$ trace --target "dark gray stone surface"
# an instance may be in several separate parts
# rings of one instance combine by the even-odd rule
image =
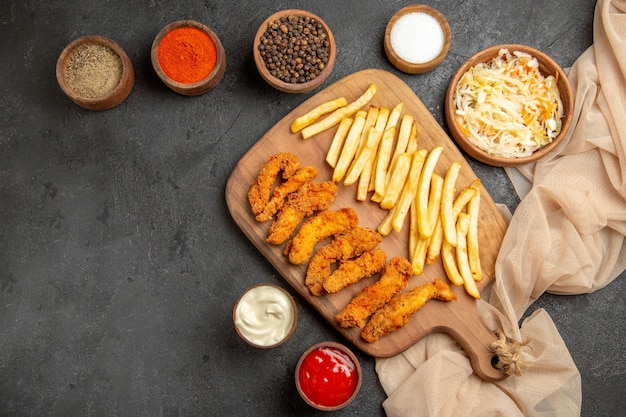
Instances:
[[[286,283],[237,228],[227,210],[224,193],[227,178],[240,157],[274,124],[311,94],[289,95],[270,89],[255,71],[251,51],[252,39],[260,23],[273,12],[285,8],[303,8],[318,14],[330,25],[338,43],[337,62],[327,85],[358,70],[374,67],[391,71],[407,82],[443,126],[443,95],[455,68],[476,51],[496,43],[525,43],[543,50],[566,68],[591,44],[594,3],[588,0],[520,1],[429,1],[449,18],[454,42],[443,64],[430,73],[414,76],[399,73],[387,61],[381,44],[385,26],[392,13],[410,2],[384,1],[243,1],[236,3],[194,0],[171,2],[4,0],[0,8],[0,416],[236,416],[323,415],[308,408],[298,396],[292,380],[296,360],[307,347],[321,340],[343,340],[321,317],[299,298],[300,322],[294,337],[274,350],[255,350],[240,342],[233,329],[230,310],[242,290],[257,282]],[[624,274],[607,288],[590,295],[541,297],[530,310],[543,307],[551,314],[581,372],[583,384],[583,416],[618,416],[626,409],[624,355]],[[55,62],[64,45],[87,33],[109,36],[124,48],[135,66],[136,82],[128,100],[106,112],[86,112],[69,101],[55,84]],[[206,23],[220,36],[228,55],[227,73],[216,90],[196,98],[181,97],[164,87],[151,68],[149,52],[154,35],[168,22],[190,18]],[[355,402],[335,415],[384,415],[381,404],[385,397],[376,377],[373,358],[358,354],[364,371],[364,385]],[[515,209],[518,200],[503,170],[470,162],[496,201]]]

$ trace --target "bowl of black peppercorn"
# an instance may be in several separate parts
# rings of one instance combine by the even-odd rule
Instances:
[[[273,87],[280,91],[290,93],[302,93],[310,91],[321,85],[329,76],[334,65],[336,54],[336,43],[330,28],[321,18],[311,12],[295,9],[286,9],[273,14],[266,19],[260,26],[255,36],[253,47],[253,55],[256,66],[262,78]]]

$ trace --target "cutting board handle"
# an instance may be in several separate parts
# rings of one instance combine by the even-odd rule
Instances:
[[[477,314],[465,316],[463,320],[453,320],[445,324],[441,330],[451,335],[464,349],[468,355],[473,369],[476,374],[483,379],[490,382],[499,381],[504,379],[508,376],[500,370],[495,368],[492,363],[497,363],[497,356],[491,351],[491,343],[497,340],[496,334],[485,325]]]

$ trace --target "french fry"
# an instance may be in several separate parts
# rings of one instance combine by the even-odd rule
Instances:
[[[380,107],[378,112],[378,116],[375,125],[376,130],[381,133],[384,131],[390,116],[390,112],[389,108],[385,107]]]
[[[355,156],[359,155],[361,151],[365,145],[367,141],[369,130],[369,128],[373,126],[376,122],[379,111],[379,108],[375,106],[370,106],[367,111],[365,122],[359,141],[359,145],[356,152]]]
[[[441,214],[439,217],[429,245],[426,260],[426,264],[433,264],[439,256],[441,251],[442,243],[444,239],[443,227],[441,221]],[[455,223],[458,216],[471,199],[476,194],[476,190],[470,186],[463,189],[459,194],[455,200],[453,206],[454,219]]]
[[[410,206],[409,213],[409,258],[414,254],[417,243],[419,237],[418,214],[417,201],[413,199]]]
[[[448,278],[454,285],[464,285],[464,281],[456,265],[456,261],[455,256],[453,253],[454,248],[444,239],[442,243],[441,254],[442,264]]]
[[[358,160],[366,145],[369,138],[370,128],[375,125],[379,112],[379,108],[375,106],[371,106],[368,110],[364,125],[360,137],[358,146],[353,159],[346,173],[346,177],[353,177],[353,179],[350,183],[345,185],[350,185],[358,179],[365,165],[365,161],[359,162],[359,166],[355,167]],[[375,136],[372,140],[377,140]]]
[[[407,181],[405,186],[396,205],[397,209],[394,212],[392,223],[392,227],[396,232],[400,232],[404,224],[406,217],[410,210],[411,204],[416,194],[419,177],[427,154],[427,150],[422,150],[413,152],[409,173],[407,177]]]
[[[397,135],[395,142],[395,146],[390,162],[390,167],[387,172],[385,181],[388,185],[390,181],[392,173],[395,169],[395,168],[399,155],[405,153],[410,137],[411,127],[414,121],[413,116],[409,115],[404,115],[401,120],[399,128],[396,129]]]
[[[407,180],[407,176],[411,167],[412,155],[407,153],[401,153],[398,157],[386,188],[384,196],[380,203],[380,207],[387,210],[393,209],[404,187]]]
[[[427,250],[425,262],[428,264],[432,264],[437,260],[440,255],[443,242],[443,228],[441,222],[441,215],[437,220],[436,225],[430,240],[428,250]]]
[[[356,200],[362,202],[367,200],[367,196],[369,192],[369,185],[373,167],[373,158],[375,158],[376,152],[372,152],[370,156],[370,160],[366,164],[363,169],[359,177],[359,181],[357,187]]]
[[[386,182],[387,171],[389,167],[396,131],[396,127],[405,103],[401,102],[394,106],[391,110],[383,132],[383,138],[380,143],[376,158],[375,167],[372,174],[370,184],[370,190],[375,191],[375,195],[372,200],[376,202],[380,202],[383,196],[384,186]],[[380,164],[380,155],[384,155],[386,159]],[[375,187],[378,183],[378,189]],[[391,130],[387,133],[390,128]]]
[[[457,236],[455,220],[453,212],[454,191],[457,178],[462,164],[457,161],[451,163],[447,171],[444,181],[441,204],[441,220],[445,239],[449,242],[451,246],[456,247],[457,243]]]
[[[363,127],[365,123],[366,112],[360,109],[355,115],[354,120],[345,140],[338,160],[333,173],[332,178],[333,181],[338,182],[342,180],[355,154]]]
[[[429,196],[432,176],[439,158],[443,150],[442,146],[436,146],[430,150],[426,158],[418,183],[418,187],[416,195],[418,207],[418,222],[420,234],[426,237],[430,237],[432,235],[436,222],[436,217],[431,221],[431,217],[433,217],[429,212]]]
[[[317,121],[320,117],[337,109],[345,106],[348,104],[345,97],[339,97],[332,100],[325,102],[303,115],[295,119],[292,123],[290,127],[292,133],[296,133],[306,127]]]
[[[421,275],[425,264],[425,258],[427,249],[431,238],[422,236],[420,235],[417,240],[414,252],[411,258],[412,271],[414,275]]]
[[[429,196],[428,201],[428,222],[433,225],[436,224],[436,221],[440,214],[440,210],[442,194],[443,185],[444,179],[434,172],[431,177],[431,184]],[[429,237],[433,234],[431,233],[428,237]]]
[[[467,246],[471,275],[475,281],[481,281],[484,277],[480,261],[478,237],[478,225],[480,201],[480,192],[479,188],[480,184],[480,180],[476,179],[470,186],[477,191],[468,203],[467,211],[470,216],[470,223],[467,238]]]
[[[368,192],[370,191],[370,186],[374,165],[376,160],[377,150],[390,114],[390,108],[382,107],[379,108],[378,117],[375,126],[378,136],[375,151],[372,152],[369,160],[364,167],[359,178],[359,182],[357,188],[357,194],[356,199],[359,201],[366,201]]]
[[[396,127],[401,115],[402,111],[404,107],[404,103],[400,102],[393,107],[389,115],[385,129],[392,127]]]
[[[472,276],[469,263],[467,247],[467,236],[471,220],[470,214],[460,212],[456,227],[457,237],[456,257],[458,269],[463,279],[465,291],[474,298],[480,299],[480,294],[476,285],[476,283]]]
[[[454,222],[456,223],[459,215],[470,201],[474,197],[477,192],[475,188],[471,186],[465,188],[459,193],[454,202],[453,206],[453,210]]]
[[[335,168],[337,162],[343,146],[346,137],[352,125],[354,118],[343,118],[334,136],[328,151],[327,150],[326,162],[333,168]]]
[[[413,272],[415,275],[419,275],[423,271],[428,247],[433,235],[427,236],[421,233],[421,228],[419,228],[419,221],[422,221],[418,216],[418,230],[419,236],[416,242],[416,246],[411,260]],[[436,221],[436,217],[439,213],[439,208],[441,203],[442,189],[444,181],[442,177],[434,173],[431,175],[431,186],[428,205],[429,207],[429,216],[432,215]]]
[[[374,189],[375,193],[372,197],[371,200],[375,202],[381,202],[386,189],[386,173],[389,167],[389,163],[391,158],[391,152],[396,130],[396,127],[390,127],[385,131],[381,140],[377,156],[377,162],[374,174],[374,182],[375,180]]]
[[[301,130],[302,138],[306,140],[313,136],[331,128],[341,122],[342,119],[352,116],[363,108],[373,97],[377,91],[377,87],[375,84],[371,84],[361,96],[346,106],[338,108],[324,118],[312,124]]]
[[[385,217],[379,225],[377,229],[378,233],[379,233],[383,236],[385,236],[389,235],[392,230],[391,223],[391,222],[393,218],[393,210],[389,211]]]
[[[373,126],[368,129],[368,134],[366,142],[361,152],[357,157],[348,172],[344,181],[344,185],[347,186],[354,184],[358,179],[364,167],[369,161],[371,153],[375,150],[377,144],[377,140],[380,136]]]
[[[418,139],[417,124],[415,121],[411,126],[409,137],[409,141],[407,145],[406,151],[411,153],[417,151],[418,149]]]
[[[391,160],[392,167],[394,165],[397,159],[401,154],[405,153],[410,138],[411,128],[414,123],[414,117],[408,114],[403,116],[400,122],[400,126],[397,132],[398,132],[395,149]],[[389,177],[390,173],[388,173],[387,180],[389,182]]]

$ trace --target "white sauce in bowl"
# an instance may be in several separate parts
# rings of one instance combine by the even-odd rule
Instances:
[[[429,62],[435,59],[442,52],[445,41],[445,35],[440,23],[436,18],[425,12],[411,12],[402,16],[396,21],[391,30],[390,35],[391,46],[400,58],[412,64],[421,64]]]
[[[275,345],[284,340],[289,334],[293,326],[295,318],[295,313],[290,296],[280,289],[271,285],[260,285],[252,288],[242,295],[236,307],[234,322],[240,335],[254,345],[263,346],[270,346]]]

